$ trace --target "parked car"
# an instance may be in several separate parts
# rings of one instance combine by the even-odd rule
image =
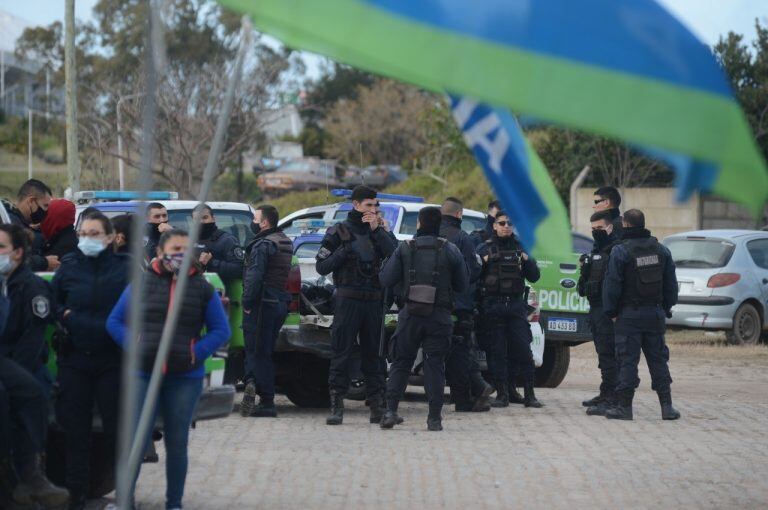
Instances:
[[[388,186],[399,183],[406,179],[407,175],[399,165],[374,165],[363,168],[353,167],[348,167],[343,180],[344,185],[350,188],[362,184],[378,189],[382,189]]]
[[[327,187],[336,187],[342,184],[345,173],[345,169],[334,160],[322,160],[318,158],[295,158],[284,164],[274,171],[260,175],[257,179],[258,186],[264,192],[271,195],[275,195],[290,191],[304,191],[320,189]]]
[[[728,342],[734,344],[753,344],[759,341],[768,327],[768,232],[745,230],[703,230],[680,233],[665,238],[662,243],[670,249],[675,265],[679,291],[678,303],[672,310],[673,317],[667,320],[668,326],[715,330],[725,330]]]

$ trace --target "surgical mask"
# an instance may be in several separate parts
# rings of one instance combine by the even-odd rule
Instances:
[[[592,236],[596,243],[601,244],[606,243],[604,242],[608,240],[609,234],[606,230],[601,230],[596,229],[592,230]]]
[[[89,237],[80,237],[78,244],[78,248],[85,256],[90,257],[95,257],[99,255],[106,247],[106,246],[103,242],[93,238]]]
[[[0,254],[0,274],[4,275],[8,275],[14,268],[14,263],[11,261],[10,254]]]
[[[258,235],[261,231],[261,227],[260,224],[253,222],[251,222],[250,227],[254,235]]]
[[[45,218],[48,212],[37,203],[38,207],[36,211],[30,213],[30,224],[38,224],[42,222]]]
[[[182,265],[184,254],[182,253],[178,253],[174,254],[167,254],[163,255],[163,260],[166,264],[174,273],[178,273]]]

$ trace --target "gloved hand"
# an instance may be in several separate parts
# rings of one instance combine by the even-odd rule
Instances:
[[[665,313],[666,318],[671,319],[673,315],[670,308],[670,310],[666,310]]]

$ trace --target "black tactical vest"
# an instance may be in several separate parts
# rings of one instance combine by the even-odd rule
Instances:
[[[407,303],[410,288],[415,285],[426,285],[436,287],[434,305],[451,311],[453,307],[453,295],[451,271],[445,250],[446,239],[430,235],[416,237],[402,245],[401,252],[403,259],[403,273],[402,280],[404,284],[402,296],[403,302]]]
[[[365,234],[354,233],[346,224],[342,223],[336,226],[340,239],[350,245],[352,254],[334,274],[334,281],[337,287],[364,287],[374,289],[380,289],[380,284],[378,278],[378,274],[381,268],[381,260],[377,252],[369,228]]]
[[[630,239],[622,241],[629,255],[629,260],[624,269],[624,284],[622,299],[623,304],[651,306],[661,304],[663,300],[663,270],[664,256],[661,246],[656,239],[652,238]]]
[[[165,372],[170,373],[186,372],[202,366],[204,360],[194,358],[194,344],[200,337],[201,331],[205,323],[205,316],[208,304],[214,290],[201,274],[194,274],[189,277],[176,328],[167,360]],[[177,282],[167,273],[158,274],[151,267],[146,273],[146,285],[143,290],[145,295],[144,326],[140,340],[142,371],[151,372],[159,346],[166,317],[170,310],[170,301]]]
[[[592,253],[588,255],[588,261],[589,273],[587,276],[584,292],[590,303],[597,304],[602,303],[602,285],[608,267],[610,252],[614,244],[610,244],[596,253]]]
[[[281,231],[276,231],[266,236],[265,239],[274,243],[277,247],[278,251],[269,257],[266,272],[264,276],[264,285],[280,290],[284,290],[292,265],[293,249],[293,245],[290,239]]]
[[[516,248],[502,249],[494,240],[490,240],[485,242],[488,247],[488,259],[485,271],[480,281],[480,291],[482,296],[501,296],[522,299],[525,292],[525,282],[522,272],[522,251]]]

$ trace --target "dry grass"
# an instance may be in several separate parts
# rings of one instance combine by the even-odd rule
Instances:
[[[768,345],[763,344],[744,346],[735,346],[727,344],[724,332],[708,332],[700,330],[685,330],[669,332],[666,337],[672,356],[681,356],[687,358],[714,360],[750,360],[760,364],[768,364]]]

